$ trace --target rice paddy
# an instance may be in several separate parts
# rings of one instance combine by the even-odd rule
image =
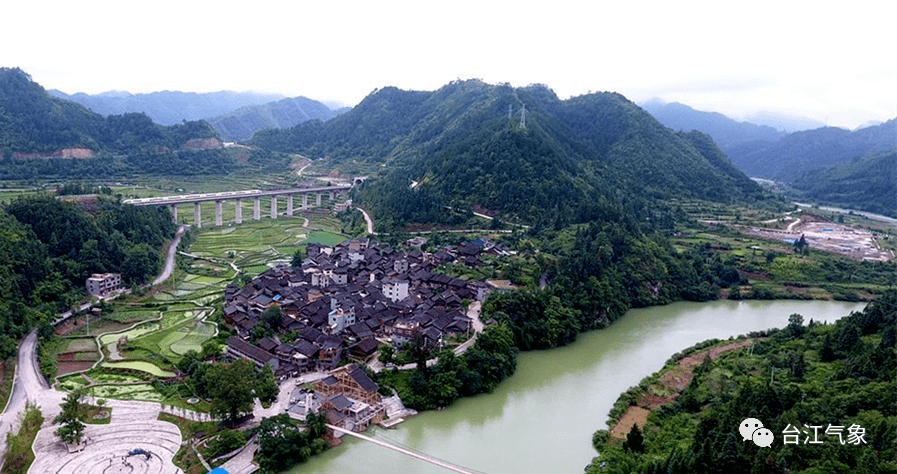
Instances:
[[[277,263],[288,263],[297,249],[311,242],[327,245],[334,245],[348,238],[334,231],[340,228],[337,219],[328,215],[296,212],[296,217],[271,220],[265,212],[271,210],[262,203],[262,221],[251,221],[253,203],[247,200],[244,204],[244,224],[217,228],[206,224],[206,216],[214,217],[214,204],[210,204],[210,212],[202,208],[204,227],[199,230],[192,245],[184,251],[188,255],[189,265],[181,264],[172,279],[156,288],[151,295],[140,298],[133,296],[123,301],[114,301],[112,311],[106,311],[96,325],[91,321],[91,334],[98,334],[105,356],[96,368],[84,367],[94,385],[86,388],[87,393],[96,397],[156,401],[187,405],[174,385],[168,394],[159,393],[149,382],[154,378],[175,376],[174,365],[190,350],[201,352],[203,343],[214,338],[218,333],[216,309],[223,299],[225,287],[243,275],[253,277]],[[78,360],[99,361],[96,338],[92,337],[66,338],[66,351],[77,354]],[[89,381],[77,373],[57,378],[60,390],[72,390],[87,387]],[[187,217],[192,224],[193,213],[191,209],[179,209],[179,218]],[[278,206],[285,208],[285,199],[279,199]],[[130,369],[137,372],[121,372],[117,369]]]

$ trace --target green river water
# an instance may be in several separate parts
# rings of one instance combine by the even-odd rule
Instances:
[[[366,434],[478,472],[493,474],[579,474],[596,454],[590,443],[593,431],[606,427],[607,414],[618,396],[629,387],[661,368],[672,354],[709,338],[723,339],[756,330],[786,326],[789,314],[801,313],[805,320],[832,321],[863,308],[863,304],[822,301],[718,301],[707,303],[680,303],[631,311],[609,328],[580,335],[575,343],[566,347],[520,354],[516,374],[502,383],[493,393],[460,400],[444,411],[423,413],[391,429],[370,428]],[[449,471],[364,441],[345,438],[343,444],[290,470],[289,474],[349,474],[408,473],[441,474]]]

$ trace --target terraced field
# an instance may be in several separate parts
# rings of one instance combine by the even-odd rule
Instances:
[[[69,362],[74,370],[87,371],[88,380],[77,373],[57,379],[59,388],[65,390],[86,388],[91,380],[95,384],[87,388],[87,394],[102,398],[157,401],[176,406],[188,406],[186,400],[193,395],[176,383],[161,394],[149,383],[153,378],[174,376],[174,365],[189,350],[201,351],[203,343],[212,339],[218,334],[216,307],[223,299],[225,287],[242,275],[254,276],[279,263],[289,263],[295,250],[311,242],[334,246],[348,237],[335,232],[339,229],[338,219],[328,215],[310,213],[305,218],[297,212],[296,218],[250,222],[237,226],[214,228],[205,227],[200,231],[191,247],[185,251],[189,260],[189,266],[180,265],[173,278],[155,290],[147,297],[131,297],[125,301],[115,301],[112,312],[106,311],[97,323],[91,322],[91,334],[101,334],[98,338],[104,352],[103,360],[97,363],[100,354],[94,338],[83,337],[67,339],[66,352],[74,354],[96,354],[89,362]],[[122,368],[140,371],[128,373],[116,370]],[[250,207],[248,212],[244,209],[244,218],[252,216]]]

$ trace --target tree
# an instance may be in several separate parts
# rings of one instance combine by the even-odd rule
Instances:
[[[256,387],[255,368],[252,362],[241,359],[228,364],[212,364],[203,378],[209,394],[212,399],[211,410],[213,415],[224,418],[232,422],[251,410],[254,392]]]
[[[789,316],[789,323],[787,327],[792,337],[799,338],[803,334],[805,329],[803,325],[804,317],[799,314],[795,313]]]
[[[261,320],[270,327],[274,331],[278,330],[281,326],[282,320],[282,312],[279,306],[275,305],[271,305],[260,316]]]
[[[137,244],[126,251],[124,260],[121,268],[122,277],[126,282],[133,283],[143,282],[147,276],[155,273],[159,267],[159,263],[158,250],[153,248],[147,244]]]
[[[279,392],[279,389],[275,375],[270,365],[266,365],[261,370],[258,376],[255,392],[259,399],[264,402],[273,402],[276,398]]]
[[[292,257],[290,265],[294,268],[301,268],[302,262],[305,258],[303,248],[299,247],[295,252]]]
[[[644,437],[637,424],[633,424],[623,444],[623,448],[630,451],[640,453],[644,452],[645,447],[644,444]]]
[[[54,423],[63,425],[54,432],[64,443],[71,444],[80,444],[83,437],[83,431],[85,426],[81,418],[80,410],[81,406],[80,402],[82,394],[78,389],[69,393],[61,404],[62,412],[54,419]]]

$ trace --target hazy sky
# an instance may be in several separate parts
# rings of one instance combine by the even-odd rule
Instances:
[[[5,2],[0,38],[0,66],[20,67],[47,89],[93,93],[115,90],[138,92],[173,90],[200,92],[226,90],[274,92],[354,105],[376,88],[393,85],[405,89],[433,90],[455,79],[480,78],[490,83],[547,84],[562,98],[597,91],[616,91],[637,102],[657,97],[740,118],[761,110],[806,116],[834,126],[853,128],[867,121],[897,118],[897,66],[893,28],[897,4],[883,0],[843,2],[796,1],[589,1],[498,2],[486,0],[441,2],[405,1],[233,1],[157,0],[153,2],[25,0]]]

